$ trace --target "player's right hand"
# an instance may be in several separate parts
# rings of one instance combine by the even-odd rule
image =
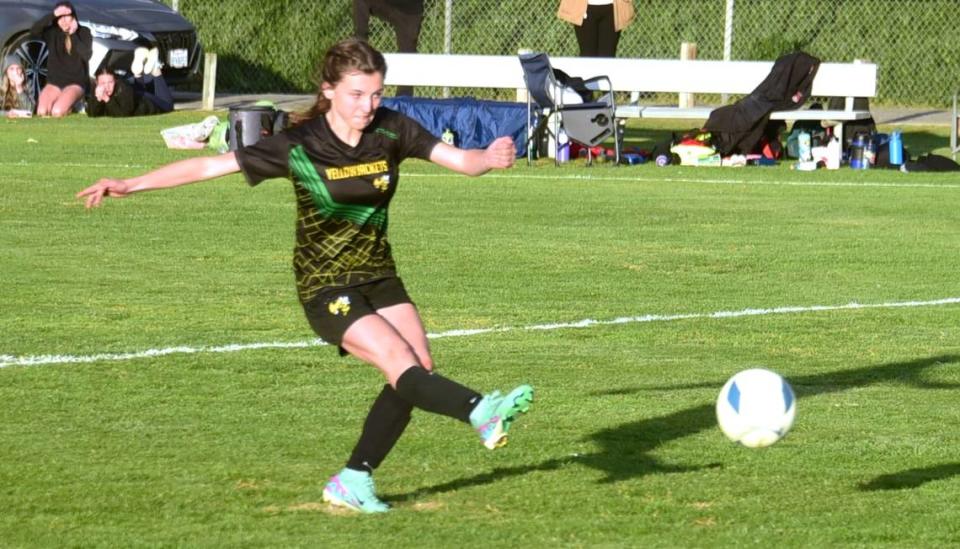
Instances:
[[[83,200],[85,198],[85,207],[88,208],[96,207],[100,205],[104,197],[122,198],[126,196],[131,192],[128,184],[122,180],[108,179],[101,179],[96,183],[84,189],[76,194],[76,198]]]

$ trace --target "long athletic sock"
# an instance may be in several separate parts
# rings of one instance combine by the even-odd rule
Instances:
[[[410,420],[413,405],[401,398],[390,385],[385,385],[374,402],[367,416],[359,439],[346,465],[349,469],[372,472],[379,466],[392,449],[402,434]]]
[[[448,416],[469,423],[469,414],[480,400],[482,396],[474,391],[438,374],[429,372],[420,366],[414,366],[407,369],[398,379],[396,383],[396,392],[409,403],[423,410]]]

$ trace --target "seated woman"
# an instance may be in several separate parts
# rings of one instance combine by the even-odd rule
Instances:
[[[4,61],[3,72],[0,78],[0,115],[8,118],[31,117],[35,109],[35,101],[32,93],[26,86],[25,73],[18,57],[10,54]]]
[[[135,54],[132,70],[133,79],[132,84],[121,78],[108,69],[104,68],[98,71],[93,97],[88,97],[86,111],[89,117],[125,117],[168,113],[174,110],[174,100],[161,72],[161,66],[156,60],[156,48],[145,55]]]
[[[64,1],[56,3],[53,11],[35,23],[31,29],[31,35],[43,38],[47,47],[47,81],[37,101],[37,115],[42,116],[63,117],[73,112],[75,106],[89,88],[88,64],[92,54],[92,35],[88,28],[79,25],[76,11],[70,2]]]

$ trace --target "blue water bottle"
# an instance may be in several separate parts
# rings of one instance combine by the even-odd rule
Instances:
[[[856,135],[850,147],[849,158],[849,164],[852,169],[864,169],[864,157],[865,141],[862,135]]]
[[[812,160],[811,137],[810,133],[804,132],[800,132],[797,139],[798,155],[798,159],[802,162]]]
[[[902,135],[900,130],[896,130],[891,133],[888,144],[889,150],[889,163],[894,166],[898,166],[903,164],[903,152]]]

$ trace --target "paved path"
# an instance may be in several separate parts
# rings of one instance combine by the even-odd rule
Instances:
[[[876,107],[872,110],[875,121],[879,124],[908,125],[941,125],[950,126],[951,110],[919,109]],[[315,100],[315,96],[298,94],[251,94],[247,95],[220,95],[215,98],[215,108],[219,110],[225,110],[235,106],[250,105],[260,100],[269,100],[282,109],[288,111],[306,110]],[[175,93],[176,105],[176,110],[201,110],[201,99],[199,93]]]
[[[270,100],[279,108],[286,111],[293,111],[304,110],[310,107],[316,99],[314,95],[290,94],[259,94],[231,95],[219,95],[215,97],[214,105],[216,110],[226,110],[232,107],[246,105],[251,105],[261,100]],[[202,105],[200,94],[187,92],[174,92],[175,110],[200,110]]]
[[[940,125],[949,126],[952,113],[950,110],[917,109],[895,108],[878,108],[873,110],[875,120],[878,124],[909,125],[919,124],[928,125]]]

